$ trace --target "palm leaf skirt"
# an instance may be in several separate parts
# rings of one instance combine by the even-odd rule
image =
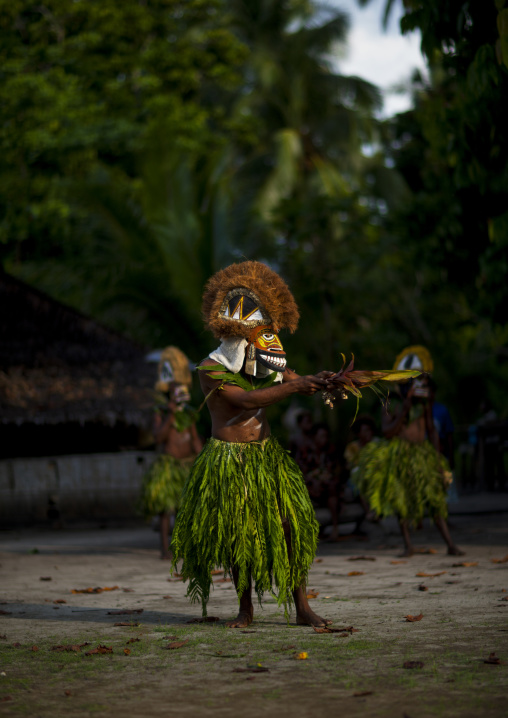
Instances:
[[[368,502],[371,508],[381,517],[393,515],[409,520],[416,524],[422,519],[427,511],[431,517],[447,517],[445,478],[449,471],[449,466],[445,458],[435,450],[431,443],[426,441],[418,445],[396,437],[390,440],[381,440],[367,444],[361,451],[358,468],[352,477],[361,494]]]
[[[167,454],[160,454],[144,476],[139,504],[141,512],[147,517],[162,513],[175,511],[179,506],[184,485],[190,473],[193,459],[178,460]]]
[[[305,581],[316,551],[318,526],[302,475],[295,462],[272,436],[262,442],[232,443],[210,438],[196,461],[184,490],[171,545],[175,563],[183,561],[180,572],[189,582],[187,594],[193,601],[201,601],[204,616],[212,585],[211,572],[218,565],[231,575],[234,566],[239,572],[237,592],[240,596],[248,586],[251,575],[259,601],[265,591],[271,591],[288,614],[292,601],[291,592]],[[287,521],[291,537],[291,553],[289,557],[285,539],[283,519]]]

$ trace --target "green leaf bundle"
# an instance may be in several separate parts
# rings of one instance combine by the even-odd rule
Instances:
[[[360,455],[358,468],[351,477],[361,493],[378,516],[383,517],[394,515],[410,521],[415,525],[421,521],[427,511],[432,518],[447,516],[446,490],[445,485],[449,471],[449,466],[445,457],[438,453],[428,440],[420,444],[412,443],[398,437],[388,440],[372,441],[363,448]]]

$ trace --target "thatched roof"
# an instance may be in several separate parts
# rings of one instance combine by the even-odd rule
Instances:
[[[145,361],[146,348],[140,346],[130,340],[5,273],[0,273],[0,421],[4,423],[52,423],[97,421],[111,425],[120,420],[129,424],[146,425],[150,420],[155,367]]]

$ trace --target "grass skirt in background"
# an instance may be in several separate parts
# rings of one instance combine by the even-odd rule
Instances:
[[[140,510],[147,518],[162,513],[170,513],[176,511],[179,507],[183,488],[191,469],[195,456],[188,459],[177,459],[167,454],[160,454],[144,476],[140,501]]]
[[[195,463],[184,491],[173,534],[172,547],[174,564],[183,561],[180,572],[189,582],[187,594],[193,601],[201,601],[204,616],[212,585],[211,572],[217,565],[231,575],[233,566],[239,569],[238,596],[247,588],[251,575],[259,601],[265,591],[273,591],[279,605],[284,605],[286,617],[293,599],[291,593],[305,581],[316,551],[318,526],[302,475],[295,462],[272,436],[261,442],[233,443],[210,438]],[[283,518],[287,519],[290,528],[292,552],[289,558],[283,528]]]
[[[447,460],[436,451],[429,441],[419,444],[412,443],[400,438],[396,437],[390,440],[385,439],[367,444],[361,451],[358,468],[353,475],[353,480],[360,492],[378,516],[383,517],[394,515],[417,524],[424,517],[426,510],[432,518],[447,516],[447,496],[446,485],[451,474]]]

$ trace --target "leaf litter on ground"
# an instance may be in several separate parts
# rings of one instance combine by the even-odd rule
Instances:
[[[109,647],[101,644],[99,644],[96,648],[92,649],[91,650],[84,653],[85,656],[87,656],[99,654],[100,655],[111,654],[113,653],[113,649],[110,645]]]
[[[119,586],[114,586],[110,587],[89,587],[82,589],[73,589],[69,592],[72,594],[97,594],[110,591],[119,590]]]
[[[348,561],[374,561],[378,560],[374,557],[362,555],[358,556],[355,556],[347,558]]]
[[[139,614],[143,613],[144,609],[142,608],[140,609],[125,609],[113,611],[109,611],[108,610],[107,615],[124,615]]]
[[[474,567],[478,565],[478,562],[458,562],[460,563],[456,563],[452,564],[452,567]]]
[[[508,554],[502,558],[499,559],[495,558],[490,559],[491,562],[497,564],[501,564],[508,563]]]
[[[130,621],[132,622],[116,622],[114,623],[114,627],[137,627],[140,625],[139,622],[134,622]]]
[[[491,665],[504,665],[504,662],[497,656],[495,652],[492,652],[487,659],[484,659],[483,663]]]
[[[186,622],[187,624],[215,622],[220,621],[220,618],[215,616],[206,616],[204,617],[200,617],[192,619]]]
[[[360,571],[352,571],[347,574],[349,576],[358,576],[365,575],[364,572]]]
[[[406,619],[406,622],[417,622],[422,620],[423,616],[423,614],[418,614],[420,615],[407,615],[403,617]]]
[[[444,571],[433,573],[428,573],[421,571],[416,574],[416,577],[435,577],[446,574],[447,572],[448,571]]]
[[[403,663],[403,668],[406,669],[420,669],[424,667],[424,663],[421,661],[407,661]]]
[[[164,646],[164,649],[169,650],[174,650],[182,648],[185,645],[189,642],[189,638],[185,640],[181,641],[173,641],[166,646]]]

